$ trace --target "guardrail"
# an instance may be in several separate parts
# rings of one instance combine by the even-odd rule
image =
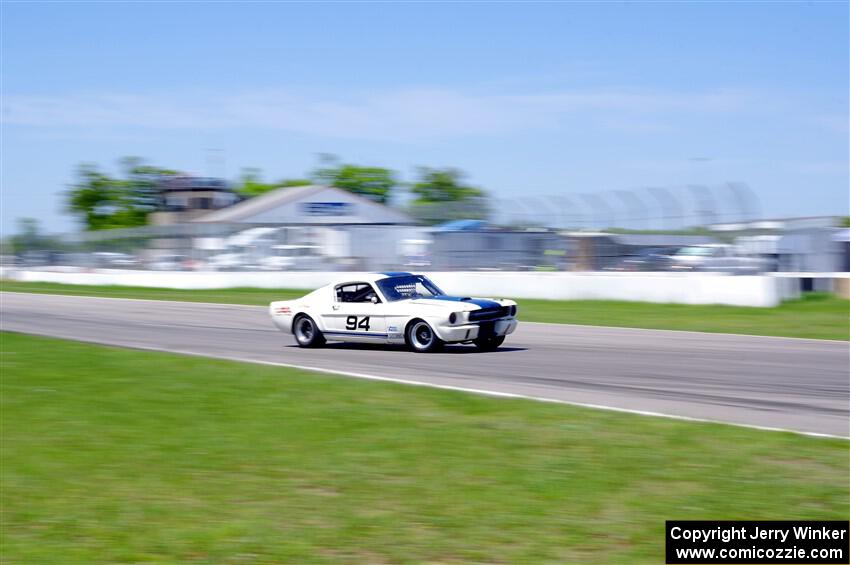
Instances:
[[[759,307],[772,307],[785,300],[798,297],[803,289],[801,281],[810,275],[805,273],[744,276],[719,273],[679,273],[657,272],[633,273],[599,272],[451,272],[426,273],[447,293],[458,295],[563,300],[620,300],[662,303],[697,304],[720,304]],[[249,272],[153,271],[105,270],[89,271],[6,270],[2,275],[13,280],[88,285],[110,285],[171,288],[178,289],[215,289],[240,287],[313,289],[337,280],[358,278],[355,272]],[[848,282],[847,273],[819,273],[823,275]]]

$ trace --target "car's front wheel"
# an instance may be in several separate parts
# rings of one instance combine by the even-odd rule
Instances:
[[[325,342],[325,339],[322,333],[318,328],[313,319],[306,315],[301,315],[294,320],[293,325],[293,333],[299,346],[305,348],[322,346]]]
[[[423,353],[435,351],[441,347],[443,343],[437,336],[428,323],[422,320],[417,320],[409,324],[407,331],[407,341],[409,345],[414,351]]]
[[[495,337],[475,339],[474,343],[480,351],[492,351],[496,349],[503,344],[505,340],[505,336],[497,336]]]

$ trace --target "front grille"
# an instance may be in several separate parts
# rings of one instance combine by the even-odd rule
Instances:
[[[489,320],[494,320],[508,316],[510,311],[509,307],[490,307],[473,311],[469,313],[469,321],[471,322]]]
[[[479,325],[478,339],[495,337],[495,322],[484,322]]]

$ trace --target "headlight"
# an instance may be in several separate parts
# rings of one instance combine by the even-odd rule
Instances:
[[[515,316],[517,312],[517,307],[515,306],[511,306],[510,309],[510,314],[511,316]]]
[[[449,322],[450,324],[454,324],[456,322],[457,318],[457,314],[455,313],[451,313],[449,316]]]

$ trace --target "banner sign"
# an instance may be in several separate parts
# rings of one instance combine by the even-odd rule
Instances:
[[[800,564],[825,565],[850,563],[850,522],[844,521],[666,521],[666,564],[672,565],[729,564]]]
[[[307,215],[318,216],[343,216],[353,214],[354,205],[347,202],[305,202],[300,204],[301,212]]]

